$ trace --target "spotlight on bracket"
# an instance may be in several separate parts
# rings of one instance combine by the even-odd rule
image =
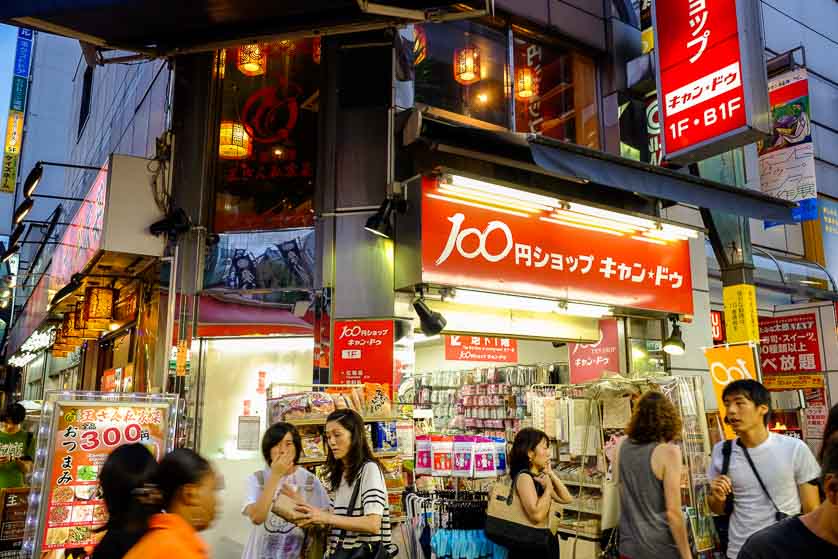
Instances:
[[[441,314],[430,309],[421,294],[412,304],[420,320],[420,330],[427,336],[434,336],[440,334],[447,324],[446,320]]]
[[[679,356],[685,354],[685,344],[683,340],[681,329],[675,316],[671,316],[670,319],[672,323],[672,330],[670,335],[664,342],[663,347],[663,351],[670,355]]]
[[[185,211],[181,208],[177,208],[169,213],[166,217],[153,223],[149,226],[149,230],[152,235],[157,236],[164,234],[176,235],[189,231],[192,225],[191,221]]]
[[[405,213],[407,209],[407,202],[403,198],[397,197],[387,197],[382,203],[377,211],[366,222],[365,229],[371,233],[386,238],[392,238],[393,232],[392,215],[394,211],[401,214]]]
[[[39,161],[33,168],[27,176],[24,182],[23,191],[24,197],[29,198],[32,196],[40,182],[43,175],[43,166]]]
[[[32,210],[34,203],[31,198],[25,198],[17,208],[13,215],[13,223],[16,225],[21,224]]]

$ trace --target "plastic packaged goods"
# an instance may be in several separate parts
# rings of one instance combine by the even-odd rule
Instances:
[[[454,435],[454,462],[453,475],[456,477],[472,477],[473,473],[475,436],[466,435]]]
[[[309,396],[309,408],[308,415],[313,418],[320,417],[326,417],[336,409],[332,395],[324,392],[312,392]]]
[[[372,431],[373,449],[380,452],[392,452],[398,450],[398,440],[396,422],[392,421],[389,422],[377,422],[372,424]]]
[[[495,463],[497,475],[506,475],[506,462],[507,446],[506,439],[502,437],[492,437],[492,441],[495,443],[496,459]]]
[[[306,459],[322,459],[326,457],[323,435],[317,427],[301,427],[299,430],[302,446],[302,457]]]
[[[491,438],[485,437],[474,437],[473,464],[474,478],[482,478],[497,477],[496,460],[496,447],[495,443]]]
[[[453,474],[453,451],[454,437],[443,435],[431,435],[432,470],[431,473],[435,476],[449,476]]]
[[[416,457],[415,472],[417,475],[430,474],[432,470],[431,465],[431,435],[418,435],[416,438]]]
[[[384,458],[380,460],[383,467],[384,472],[383,474],[388,491],[404,491],[405,485],[402,468],[402,460],[399,456],[393,458]]]
[[[370,417],[388,417],[392,415],[392,407],[389,395],[389,385],[383,384],[368,383],[364,385],[364,394],[366,410],[366,415]]]
[[[402,420],[397,422],[396,428],[397,430],[397,446],[402,456],[413,457],[415,450],[415,429],[413,421]]]

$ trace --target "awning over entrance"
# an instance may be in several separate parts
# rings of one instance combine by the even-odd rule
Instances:
[[[261,305],[250,305],[205,294],[200,296],[198,311],[199,316],[197,337],[239,337],[244,336],[313,335],[313,326],[284,308]],[[166,296],[162,296],[162,301],[165,306]]]
[[[0,2],[0,21],[74,38],[101,47],[109,47],[161,55],[192,51],[211,50],[220,46],[285,34],[306,33],[330,34],[386,27],[398,21],[423,21],[432,15],[436,20],[451,13],[481,15],[492,5],[488,0],[457,2],[442,0],[288,0],[277,1],[253,0],[194,0],[189,2],[165,0],[27,0],[20,2]]]
[[[481,129],[425,115],[415,110],[404,129],[404,143],[408,145],[421,140],[436,151],[475,159],[555,177],[576,184],[573,194],[588,199],[637,195],[673,203],[682,203],[727,213],[785,223],[792,222],[791,210],[795,204],[748,189],[738,188],[687,174],[630,160],[598,151],[534,135]],[[529,181],[541,189],[553,190],[553,186],[547,181]]]

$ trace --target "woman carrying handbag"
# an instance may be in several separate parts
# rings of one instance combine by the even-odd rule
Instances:
[[[298,465],[302,451],[301,437],[293,425],[281,422],[273,425],[265,432],[262,442],[262,451],[267,467],[251,475],[248,479],[248,492],[242,511],[254,525],[241,559],[305,559],[305,549],[312,544],[316,533],[312,530],[304,531],[293,523],[300,516],[295,512],[296,501],[312,503],[317,506],[329,506],[329,497],[317,477]]]
[[[330,527],[326,559],[389,559],[397,555],[397,547],[391,543],[391,528],[387,490],[380,463],[375,458],[366,439],[364,421],[358,413],[348,408],[332,412],[326,419],[327,459],[326,466],[332,489],[336,492],[332,511],[326,510],[309,503],[298,504],[296,509],[300,516],[297,526],[321,525]]]

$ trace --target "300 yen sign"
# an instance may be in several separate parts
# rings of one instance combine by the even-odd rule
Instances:
[[[719,104],[718,107],[711,107],[705,110],[703,114],[703,126],[711,126],[715,124],[720,120],[723,121],[733,116],[734,112],[742,109],[741,101],[741,97],[735,97],[724,103]],[[690,127],[690,118],[685,118],[669,125],[670,138],[675,139],[681,137]],[[691,124],[695,126],[702,124],[701,119],[695,118]]]
[[[117,427],[109,427],[101,431],[101,433],[97,430],[86,431],[81,434],[80,439],[80,447],[85,451],[92,451],[103,445],[111,447],[119,446],[124,443],[128,444],[139,442],[143,436],[143,428],[138,424],[128,424],[121,430]]]

